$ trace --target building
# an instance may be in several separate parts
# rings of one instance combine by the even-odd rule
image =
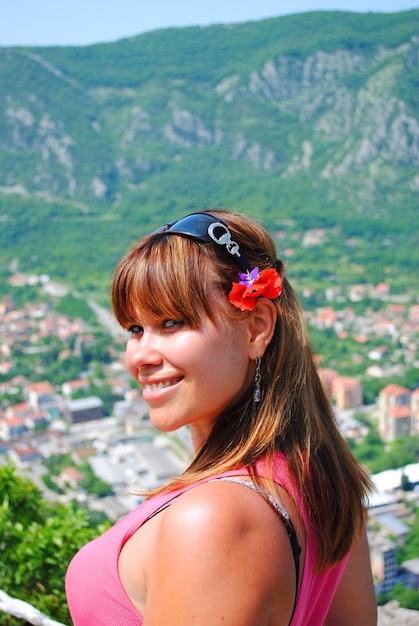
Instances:
[[[48,427],[50,422],[50,418],[48,414],[42,410],[38,412],[34,412],[24,419],[24,422],[29,431],[37,431],[35,432],[46,430]]]
[[[333,389],[333,382],[339,377],[339,373],[334,369],[320,368],[318,373],[321,381],[326,392],[329,398],[332,397]]]
[[[38,449],[34,446],[28,443],[22,444],[17,444],[13,449],[9,451],[9,456],[13,461],[19,465],[25,463],[29,463],[35,460],[41,460],[41,455]]]
[[[401,566],[404,574],[405,584],[408,588],[419,590],[419,558],[415,558],[403,562]]]
[[[74,424],[101,419],[105,416],[104,414],[103,403],[101,399],[95,396],[90,396],[90,397],[69,401],[66,405],[65,412],[68,420],[73,424]]]
[[[89,380],[85,379],[79,379],[75,380],[68,381],[63,383],[61,388],[63,396],[68,397],[72,397],[74,393],[88,393],[90,390],[90,384]]]
[[[28,402],[23,402],[9,406],[6,410],[5,413],[6,418],[17,418],[24,419],[30,416],[33,412],[32,408]]]
[[[398,405],[388,408],[388,425],[387,434],[388,440],[392,441],[397,438],[411,435],[412,429],[412,425],[411,410],[409,405]]]
[[[412,411],[411,402],[412,392],[406,387],[396,384],[389,384],[380,391],[378,399],[379,417],[379,427],[380,433],[385,441],[392,441],[397,437],[413,434],[415,431],[415,425],[412,416]],[[416,395],[413,402],[416,403]]]
[[[368,357],[372,360],[380,361],[381,360],[386,356],[388,355],[389,349],[388,351],[388,346],[384,345],[382,345],[374,348],[368,353]]]
[[[355,377],[343,377],[339,376],[333,380],[332,387],[332,394],[335,399],[337,407],[341,409],[358,408],[363,404],[363,389],[361,384]]]
[[[397,547],[394,542],[386,538],[380,538],[370,539],[370,548],[371,566],[375,584],[376,593],[389,593],[398,581],[398,571],[396,557]]]
[[[31,407],[36,411],[41,410],[55,404],[54,392],[54,388],[49,382],[41,382],[37,383],[33,383],[26,386],[24,390],[25,395]]]
[[[7,441],[12,439],[16,439],[24,435],[28,432],[24,422],[23,418],[19,417],[5,417],[0,420],[0,439]]]
[[[416,388],[411,395],[411,407],[412,429],[412,435],[419,435],[419,388]]]
[[[63,489],[69,487],[75,490],[78,489],[80,484],[85,477],[83,473],[78,471],[76,468],[69,466],[71,467],[64,467],[56,479],[57,484]]]

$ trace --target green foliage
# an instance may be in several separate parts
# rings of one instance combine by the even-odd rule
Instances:
[[[368,434],[362,443],[349,442],[351,448],[357,458],[374,474],[387,470],[419,462],[419,437],[410,436],[398,438],[386,446],[378,434],[378,429],[372,424],[370,424]]]
[[[404,545],[399,550],[397,556],[398,563],[401,564],[402,562],[417,558],[419,553],[419,511],[417,508],[415,518],[411,526],[410,531],[407,536],[405,540]]]
[[[67,467],[72,467],[83,475],[80,485],[81,489],[89,493],[99,496],[103,496],[111,494],[112,490],[109,484],[96,477],[88,461],[76,465],[72,459],[70,454],[65,454],[61,455],[54,455],[44,460],[44,465],[49,469],[49,475],[44,477],[45,483],[51,486],[53,490],[57,491],[57,486],[52,477],[59,475],[62,470]]]
[[[386,604],[391,600],[395,600],[399,603],[400,607],[412,610],[419,611],[419,594],[417,590],[408,588],[402,584],[398,582],[390,593],[380,594],[377,598],[377,604],[380,606]]]
[[[330,238],[322,248],[305,248],[299,244],[289,264],[290,275],[301,290],[314,284],[387,281],[402,294],[411,287],[411,277],[418,263],[418,230],[411,227],[416,217],[414,133],[417,111],[417,69],[413,37],[417,32],[419,10],[393,14],[363,14],[324,11],[287,16],[244,24],[159,30],[113,43],[82,47],[10,48],[0,49],[0,157],[1,187],[15,188],[19,193],[0,194],[0,267],[8,267],[15,258],[21,271],[48,274],[73,285],[85,293],[98,295],[106,305],[111,274],[120,256],[138,237],[181,213],[208,206],[234,208],[260,217],[275,231],[277,220],[294,219],[286,248],[295,235],[309,228],[324,227],[330,230]],[[350,164],[346,173],[324,176],[325,169],[344,166],[345,158]],[[303,145],[313,148],[309,167],[301,167]],[[377,154],[362,162],[362,146],[371,144]],[[384,102],[395,104],[388,121],[382,107]],[[356,248],[345,245],[349,237],[359,240]],[[269,76],[278,69],[279,75],[269,83]],[[255,87],[256,74],[263,87]],[[287,75],[279,74],[283,62]]]
[[[316,12],[292,15],[243,24],[166,29],[155,31],[113,43],[78,48],[58,47],[37,49],[40,53],[83,84],[91,84],[92,80],[99,86],[119,85],[126,87],[140,86],[149,81],[191,80],[199,82],[204,79],[214,84],[224,77],[236,73],[248,73],[250,56],[260,66],[268,57],[286,53],[302,57],[312,54],[320,48],[326,51],[334,50],[338,45],[372,54],[377,50],[378,42],[384,35],[389,46],[395,47],[416,33],[417,11],[398,14],[369,14],[368,16],[342,12]],[[91,69],[96,63],[103,69],[96,76]],[[156,57],[165,61],[156,64]]]
[[[2,513],[8,520],[9,528],[13,530],[14,526],[24,526],[33,520],[38,521],[42,518],[43,510],[40,491],[28,478],[21,477],[17,478],[16,472],[12,465],[8,464],[0,467],[0,491],[2,507]],[[4,533],[7,525],[1,524],[0,527]],[[2,541],[6,538],[3,534]]]
[[[89,466],[90,472],[85,464],[79,468],[85,474],[85,478],[82,480],[80,485],[82,489],[88,493],[101,497],[112,495],[113,491],[109,484],[98,478],[94,475]]]
[[[53,505],[43,500],[38,490],[29,479],[19,476],[16,470],[10,465],[0,466],[0,544],[2,556],[0,563],[0,578],[2,588],[10,595],[28,602],[49,616],[64,623],[70,623],[64,588],[65,572],[70,561],[79,548],[105,530],[106,526],[93,527],[87,510],[81,508],[75,509],[57,503]],[[21,622],[12,618],[1,616],[1,624],[18,626]]]
[[[96,316],[85,300],[77,297],[71,294],[67,294],[67,295],[59,299],[55,306],[56,310],[62,312],[71,318],[81,318],[87,323],[94,325],[96,325]]]
[[[399,602],[401,607],[404,607],[412,610],[419,611],[419,593],[417,589],[410,589],[401,584],[397,584],[394,588],[391,594],[392,599],[394,599]]]

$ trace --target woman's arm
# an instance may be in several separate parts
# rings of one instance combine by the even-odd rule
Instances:
[[[354,542],[349,560],[338,587],[326,620],[324,626],[369,626],[377,626],[377,605],[371,569],[369,547],[365,530],[359,539]]]
[[[185,493],[166,510],[160,525],[153,557],[147,576],[147,592],[144,616],[144,626],[187,626],[192,625],[267,626],[274,614],[276,626],[288,625],[294,601],[295,583],[294,564],[289,539],[282,523],[278,516],[261,496],[238,484],[217,482],[203,484]]]

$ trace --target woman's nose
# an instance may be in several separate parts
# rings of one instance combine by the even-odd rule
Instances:
[[[137,369],[141,369],[147,366],[155,366],[161,364],[162,360],[162,355],[160,351],[158,337],[157,339],[153,333],[148,333],[144,332],[140,340],[138,341],[129,342],[126,353],[125,358],[128,366],[132,366]]]

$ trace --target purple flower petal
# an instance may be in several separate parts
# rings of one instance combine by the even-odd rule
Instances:
[[[254,269],[249,272],[243,273],[239,273],[238,275],[241,280],[240,280],[239,284],[241,284],[245,285],[249,287],[253,285],[254,281],[258,278],[259,274],[259,269],[260,268],[256,267]]]

